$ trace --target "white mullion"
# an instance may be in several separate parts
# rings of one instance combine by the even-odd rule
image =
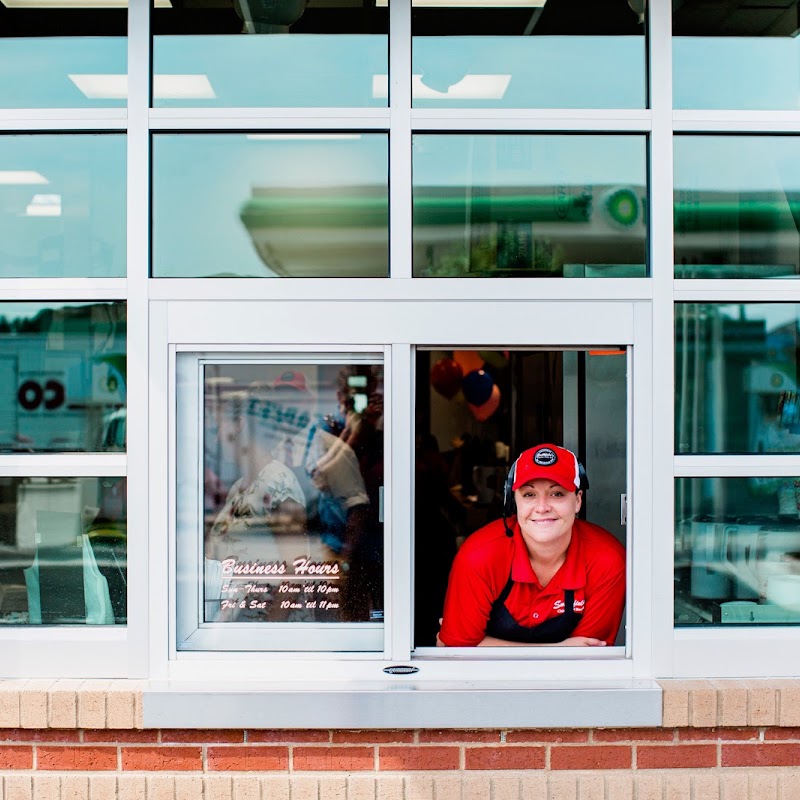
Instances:
[[[390,18],[389,77],[390,113],[389,156],[390,248],[390,262],[391,288],[398,279],[411,278],[413,273],[412,181],[411,84],[411,0],[391,0],[389,7]]]
[[[127,339],[127,365],[128,531],[134,534],[128,537],[128,635],[129,651],[128,668],[130,677],[147,677],[149,668],[148,649],[148,607],[149,589],[148,562],[149,532],[155,535],[160,529],[150,532],[148,514],[148,303],[147,288],[149,261],[149,137],[148,125],[150,44],[150,0],[130,0],[128,22],[128,131],[127,154],[128,175],[127,190],[127,317],[129,321]]]
[[[22,110],[0,109],[0,131],[12,133],[16,132],[45,131],[118,130],[125,131],[127,114],[125,109],[89,109],[67,110],[52,109],[44,110]]]
[[[118,300],[126,296],[127,282],[125,278],[113,279],[97,279],[79,278],[69,279],[47,278],[8,278],[0,280],[0,295],[4,301],[36,301],[40,302],[61,301]]]
[[[414,446],[413,416],[414,410],[413,352],[410,343],[395,343],[387,352],[387,366],[383,372],[389,383],[385,395],[388,399],[389,418],[384,430],[389,432],[385,447],[388,454],[384,501],[384,516],[388,523],[388,530],[385,539],[385,594],[386,600],[385,655],[388,661],[408,661],[411,655],[413,616],[412,612],[413,584],[412,562]]]
[[[85,453],[72,453],[70,454],[16,454],[0,455],[0,475],[7,477],[102,477],[125,476],[127,471],[127,460],[125,454]]]
[[[394,276],[390,279],[316,279],[312,278],[248,279],[151,279],[149,296],[154,300],[199,301],[208,300],[231,301],[241,300],[262,301],[326,301],[330,300],[357,301],[409,301],[460,302],[473,300],[477,297],[488,300],[557,300],[578,301],[617,300],[650,301],[654,295],[652,282],[645,278],[603,280],[594,278],[418,278]]]
[[[723,132],[764,134],[775,133],[800,132],[800,111],[696,111],[673,111],[674,129],[680,132]]]
[[[595,115],[586,112],[563,110],[492,110],[491,114],[473,112],[469,110],[413,109],[412,114],[412,125],[415,130],[468,130],[507,131],[511,130],[538,131],[616,132],[645,133],[651,130],[651,111],[614,112],[602,111]]]
[[[674,297],[676,302],[754,303],[763,302],[800,302],[800,281],[793,279],[775,279],[763,280],[753,279],[731,280],[690,280],[684,279],[675,281]]]
[[[777,454],[759,454],[757,455],[722,455],[676,456],[674,460],[674,473],[676,477],[778,477],[782,476],[795,477],[800,476],[800,454],[795,455]]]
[[[674,387],[673,296],[673,141],[672,118],[672,4],[667,0],[656,0],[648,4],[649,24],[650,94],[653,122],[650,144],[650,184],[651,214],[650,247],[653,288],[653,342],[652,346],[653,380],[652,413],[653,424],[652,469],[652,485],[659,488],[652,493],[651,518],[652,555],[651,620],[652,663],[656,676],[670,676],[672,666],[674,530],[673,469],[674,435],[674,390],[664,391],[665,387]],[[646,531],[639,525],[639,534],[646,535]]]

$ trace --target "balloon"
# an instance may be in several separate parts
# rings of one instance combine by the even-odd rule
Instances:
[[[494,382],[491,376],[484,370],[480,369],[471,372],[464,376],[462,386],[462,390],[467,401],[470,405],[480,406],[487,402],[491,396]]]
[[[503,368],[507,366],[508,358],[498,351],[479,351],[479,356],[484,359],[485,362],[491,366],[498,368]]]
[[[476,406],[468,403],[468,407],[476,420],[481,422],[485,421],[491,417],[499,407],[501,396],[500,390],[498,386],[494,384],[489,400],[482,405]]]
[[[452,399],[459,391],[461,387],[463,376],[463,372],[461,366],[455,361],[446,357],[439,360],[433,365],[430,375],[431,384],[438,393],[447,399]]]
[[[453,354],[453,358],[461,367],[465,375],[470,372],[481,369],[484,365],[484,361],[476,351],[456,350]]]

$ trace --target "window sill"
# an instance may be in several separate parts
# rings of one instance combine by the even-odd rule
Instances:
[[[142,694],[142,720],[144,728],[352,728],[356,729],[517,727],[522,728],[655,727],[662,724],[662,691],[656,682],[647,680],[598,681],[421,681],[392,679],[384,681],[359,682],[357,686],[344,681],[221,683],[150,682]]]

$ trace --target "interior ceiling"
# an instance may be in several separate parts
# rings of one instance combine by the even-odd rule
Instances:
[[[720,35],[725,36],[791,36],[798,30],[798,0],[673,0],[673,34],[684,36]]]

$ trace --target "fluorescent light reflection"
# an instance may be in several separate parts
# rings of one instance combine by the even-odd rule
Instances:
[[[361,134],[354,134],[344,133],[340,134],[334,133],[324,133],[316,134],[304,133],[300,134],[290,133],[276,133],[274,134],[246,134],[246,138],[252,140],[361,140]]]
[[[503,98],[512,77],[510,74],[480,74],[466,75],[459,81],[449,86],[446,92],[437,91],[423,83],[423,76],[415,73],[412,77],[412,99],[473,100],[499,100]],[[388,98],[388,75],[373,75],[372,97],[377,99]]]
[[[61,216],[61,195],[57,194],[35,194],[26,208],[26,215],[40,217],[57,217]]]
[[[172,75],[156,74],[153,78],[153,90],[155,99],[214,99],[216,96],[207,76],[203,74],[189,75]],[[128,99],[128,76],[123,74],[69,74],[69,78],[87,99],[104,100],[115,100]]]
[[[0,170],[0,184],[11,185],[25,185],[46,184],[50,182],[42,175],[39,172],[27,170],[13,171],[6,171]]]

